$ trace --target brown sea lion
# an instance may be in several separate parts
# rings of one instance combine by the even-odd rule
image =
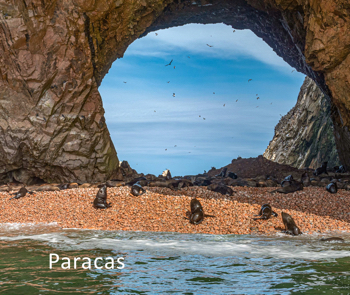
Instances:
[[[191,212],[190,221],[191,224],[195,224],[195,225],[199,224],[203,221],[204,217],[204,213],[202,209],[199,208],[196,210],[192,213]]]
[[[107,186],[105,185],[102,187],[101,187],[97,193],[96,198],[95,198],[93,203],[95,208],[98,209],[106,209],[110,207],[111,207],[111,203],[107,204]]]
[[[284,212],[282,212],[282,218],[285,228],[285,232],[292,235],[300,235],[301,233],[300,229],[297,227],[292,217],[288,214]]]
[[[11,198],[10,197],[10,201],[12,199],[18,199],[25,196],[28,192],[28,191],[25,187],[21,187],[19,191],[13,195],[15,195],[15,196]]]
[[[307,172],[306,172],[302,174],[300,182],[302,183],[304,187],[307,187],[311,185],[311,181],[309,176]]]
[[[143,188],[139,182],[137,182],[133,184],[131,188],[131,193],[135,196],[139,196],[146,192],[145,188],[144,190]]]
[[[202,222],[205,216],[206,217],[216,217],[212,215],[205,214],[202,206],[198,199],[194,198],[191,200],[190,207],[191,211],[190,214],[190,218],[189,216],[190,223],[194,224],[198,224]]]
[[[331,193],[337,193],[337,182],[332,182],[328,184],[326,188],[327,191]]]
[[[190,203],[191,213],[195,212],[198,208],[199,209],[203,210],[203,208],[201,204],[198,199],[194,198],[193,198]]]
[[[315,176],[322,175],[320,174],[324,173],[328,174],[327,170],[327,166],[328,162],[323,162],[322,166],[316,169],[313,173]]]
[[[233,195],[234,191],[229,187],[223,184],[214,184],[216,183],[209,185],[207,188],[212,191],[217,192],[223,195]]]
[[[303,190],[303,184],[297,181],[293,180],[291,181],[286,181],[283,183],[283,187],[270,192],[271,193],[277,192],[286,194],[291,193],[292,193],[299,190]]]
[[[276,217],[278,216],[278,214],[272,210],[271,206],[268,204],[263,204],[257,216],[262,216],[258,218],[252,218],[255,220],[261,219],[266,220],[270,218],[271,216],[272,215]]]

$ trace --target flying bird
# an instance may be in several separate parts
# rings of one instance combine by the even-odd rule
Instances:
[[[173,97],[175,97],[175,93],[173,93]]]
[[[257,97],[257,99],[258,101],[260,97]]]
[[[158,34],[159,33],[155,33],[156,37]]]
[[[252,79],[248,79],[248,82],[252,81]]]
[[[296,70],[292,70],[292,74],[294,71]]]
[[[208,44],[205,44],[209,47],[214,47]]]
[[[201,117],[201,115],[198,116]]]
[[[206,118],[203,118],[203,120],[206,120]]]
[[[175,65],[174,68],[175,70]]]
[[[190,56],[186,56],[189,58],[190,58]]]
[[[167,149],[164,150],[167,151]]]
[[[238,99],[235,101],[238,102]]]
[[[169,83],[170,83],[170,81],[166,82]]]
[[[212,93],[215,94],[215,92]]]
[[[225,107],[225,104],[222,105]]]
[[[174,147],[177,147],[177,145],[174,145]]]
[[[258,108],[260,106],[255,107]]]
[[[156,112],[156,110],[153,111]]]
[[[167,66],[171,65],[172,61],[173,63],[173,58],[168,65],[167,63],[165,66]]]
[[[123,81],[123,83],[128,83],[125,81]]]

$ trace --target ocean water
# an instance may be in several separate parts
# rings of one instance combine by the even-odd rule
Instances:
[[[318,241],[322,236],[303,235],[298,237],[285,236],[281,234],[271,237],[240,235],[219,235],[102,231],[68,229],[61,229],[55,225],[37,225],[1,224],[0,229],[0,294],[191,294],[350,294],[350,235],[341,235],[346,239],[346,243]],[[96,264],[103,269],[83,269],[79,260],[75,270],[73,264],[74,257],[89,257],[93,261],[98,257],[112,257],[116,263],[114,269],[106,269],[105,264],[107,260],[101,260]],[[71,269],[62,269],[63,257],[71,258]],[[50,268],[49,256],[54,253],[61,259]],[[116,260],[123,257],[124,269]]]

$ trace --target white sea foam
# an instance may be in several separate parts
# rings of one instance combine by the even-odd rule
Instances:
[[[227,235],[229,236],[202,235],[198,234],[194,235],[189,235],[170,233],[121,232],[116,232],[69,230],[58,230],[56,224],[47,225],[43,227],[39,225],[24,225],[12,224],[7,227],[5,231],[3,225],[0,226],[0,240],[5,241],[10,241],[33,240],[43,242],[54,248],[58,248],[69,251],[74,250],[97,249],[110,250],[116,252],[143,251],[147,253],[153,253],[169,255],[201,255],[211,257],[216,257],[220,256],[227,257],[234,256],[241,257],[258,258],[269,257],[275,259],[303,259],[308,260],[331,259],[346,257],[350,257],[350,243],[323,243],[319,241],[319,236],[303,236],[296,238],[274,236],[276,237],[263,237],[241,236]]]

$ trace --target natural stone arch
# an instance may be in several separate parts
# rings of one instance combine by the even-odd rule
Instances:
[[[315,80],[328,97],[332,105],[332,117],[335,128],[335,136],[341,161],[350,167],[350,136],[348,129],[350,122],[347,110],[350,106],[347,99],[349,91],[348,79],[350,59],[347,55],[350,51],[349,20],[349,5],[347,1],[323,0],[319,1],[305,0],[239,0],[231,1],[217,0],[196,2],[190,1],[148,0],[130,1],[116,0],[67,0],[63,1],[33,0],[0,0],[0,181],[14,175],[17,180],[26,182],[34,176],[49,181],[101,181],[107,179],[118,166],[118,159],[103,117],[104,112],[98,87],[114,60],[123,56],[126,49],[134,40],[150,31],[194,22],[203,23],[223,22],[237,29],[248,28],[262,38],[289,64]]]

